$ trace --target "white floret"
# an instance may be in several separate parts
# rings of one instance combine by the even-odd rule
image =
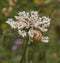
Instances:
[[[28,34],[32,39],[34,35],[34,31],[32,27],[28,32]]]
[[[17,27],[17,22],[16,22],[12,19],[7,19],[9,20],[5,22],[8,23],[12,28],[16,29]]]
[[[49,42],[49,38],[47,37],[42,37],[41,41],[44,43],[48,43]]]
[[[18,26],[17,24],[18,28],[18,29],[22,29],[27,26],[27,24],[23,22],[18,22]]]
[[[26,31],[22,30],[18,30],[19,35],[23,36],[21,37],[26,37],[27,35]]]

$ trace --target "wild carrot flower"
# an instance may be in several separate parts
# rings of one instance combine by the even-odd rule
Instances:
[[[50,18],[45,16],[41,17],[40,18],[37,11],[32,11],[28,12],[22,11],[23,12],[19,12],[17,17],[16,15],[15,18],[16,20],[11,19],[7,19],[9,20],[5,22],[8,23],[12,28],[17,29],[19,34],[23,37],[26,37],[27,36],[31,38],[31,39],[35,36],[34,31],[34,30],[38,30],[37,29],[43,33],[48,31],[48,27],[50,26],[50,21],[51,19]],[[46,36],[45,38],[42,34],[42,37],[40,41],[48,43],[46,42],[49,42],[49,40]],[[45,41],[45,39],[46,39],[46,40]]]

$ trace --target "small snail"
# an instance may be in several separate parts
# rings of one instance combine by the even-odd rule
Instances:
[[[38,30],[34,30],[34,35],[33,40],[36,41],[40,41],[42,37],[42,33]]]

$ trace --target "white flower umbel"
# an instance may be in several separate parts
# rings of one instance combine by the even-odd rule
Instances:
[[[48,17],[44,16],[43,17],[39,17],[39,16],[37,11],[32,11],[28,12],[22,11],[23,12],[19,12],[17,17],[16,15],[15,18],[16,20],[11,19],[7,19],[9,20],[5,22],[8,23],[12,28],[17,29],[19,34],[23,37],[27,36],[28,34],[28,36],[33,38],[34,34],[34,29],[38,29],[43,33],[47,31],[48,31],[48,27],[50,26],[50,20],[52,20]],[[42,40],[40,40],[47,43],[49,39],[46,37],[42,37]],[[25,31],[28,30],[27,32]]]

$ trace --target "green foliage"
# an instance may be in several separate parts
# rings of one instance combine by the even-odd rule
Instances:
[[[4,14],[0,11],[0,63],[19,63],[19,62],[24,51],[23,51],[25,47],[25,45],[23,46],[19,46],[18,51],[14,52],[11,51],[11,48],[15,40],[16,39],[21,38],[17,33],[14,29],[13,31],[7,24],[7,28],[5,29],[4,30],[1,26],[4,22],[5,24],[5,22],[8,18],[12,18],[16,15],[18,15],[16,14],[20,11],[26,10],[24,11],[37,10],[38,11],[40,16],[41,16],[45,15],[50,17],[51,19],[51,25],[47,33],[46,33],[50,38],[50,42],[48,44],[44,44],[40,42],[37,43],[35,42],[30,45],[29,46],[29,51],[28,49],[29,54],[28,57],[29,63],[31,62],[32,63],[60,63],[60,44],[58,42],[58,36],[56,32],[56,29],[55,29],[58,24],[60,24],[60,2],[57,1],[59,0],[51,0],[51,2],[47,4],[47,3],[40,5],[39,3],[39,6],[37,2],[37,4],[33,2],[35,1],[32,0],[17,0],[17,2],[13,9],[9,14],[9,16],[7,16],[7,17],[3,15]],[[1,9],[5,7],[8,8],[9,8],[8,0],[1,0],[0,3],[0,10],[3,10]],[[51,55],[52,53],[56,53],[57,54],[57,58],[55,58],[55,59],[50,57],[50,53]],[[25,63],[25,57],[24,55],[23,63]],[[6,30],[10,29],[9,30],[9,31]],[[24,39],[25,41],[27,40],[25,39]],[[47,2],[48,0],[45,1]]]

